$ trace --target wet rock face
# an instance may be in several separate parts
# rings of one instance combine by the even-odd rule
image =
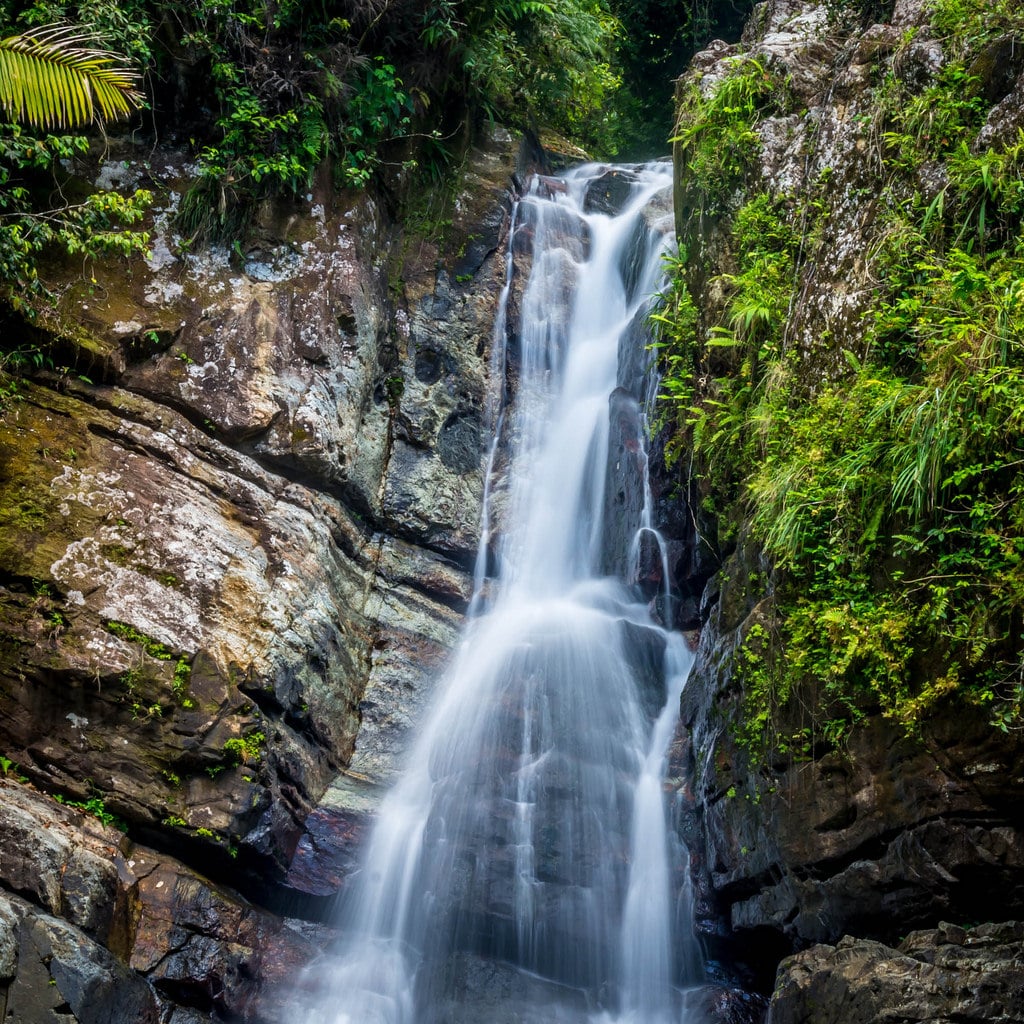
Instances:
[[[51,270],[62,301],[43,326],[65,334],[79,354],[78,374],[41,374],[0,419],[0,748],[4,773],[119,818],[148,850],[144,875],[123,847],[98,853],[75,832],[40,826],[7,791],[0,802],[0,972],[18,1020],[156,1020],[192,1021],[213,1013],[249,1020],[279,1019],[261,1000],[272,977],[291,978],[312,950],[276,919],[244,906],[231,891],[194,878],[184,860],[260,900],[321,916],[340,887],[381,788],[401,765],[408,736],[455,641],[470,591],[482,492],[492,322],[506,270],[503,252],[513,191],[526,175],[528,155],[509,134],[497,129],[469,158],[444,241],[402,238],[367,195],[342,197],[321,189],[297,209],[262,210],[248,250],[190,252],[176,247],[171,217],[186,180],[181,153],[158,151],[148,172],[167,200],[155,219],[152,258],[133,266],[97,265],[90,289]],[[104,991],[121,991],[125,963],[147,978],[147,999],[121,1017],[81,1012],[72,984],[33,969],[26,929],[41,943],[73,942],[112,951],[122,966],[104,964]],[[12,843],[37,855],[28,861],[7,856]],[[25,1002],[38,983],[47,989],[40,1004]],[[85,1004],[107,1006],[89,987]],[[129,179],[143,170],[117,166]]]
[[[478,468],[483,442],[479,417],[472,413],[455,413],[448,417],[443,426],[438,441],[438,450],[442,463],[451,470],[464,473]]]
[[[650,408],[657,386],[655,353],[651,351],[649,308],[642,308],[622,336],[618,354],[617,387],[609,399],[609,453],[606,476],[605,517],[607,535],[603,555],[603,571],[627,580],[651,606],[652,615],[668,627],[690,632],[698,628],[697,599],[720,562],[693,523],[704,518],[697,507],[697,493],[683,466],[667,470],[664,447],[672,432],[664,427],[651,438],[645,410]],[[621,270],[628,295],[636,296],[642,270],[654,246],[672,230],[672,198],[669,186],[647,204],[622,259]],[[635,554],[630,554],[642,517],[645,492],[649,486],[652,500],[651,514],[660,536],[646,533],[639,536]],[[608,183],[608,174],[597,180],[603,190],[620,187]],[[629,182],[624,173],[613,180]]]
[[[648,544],[637,566],[630,565],[630,547],[640,525],[645,499],[645,477],[646,441],[641,413],[637,400],[625,387],[617,387],[610,397],[609,404],[610,423],[606,477],[605,522],[611,524],[605,535],[603,558],[604,572],[638,584],[644,597],[650,600],[656,596],[662,584],[660,557],[652,557]],[[629,579],[631,571],[638,579]]]
[[[722,690],[715,697],[714,711],[700,712],[695,695],[686,716],[696,739],[697,799],[703,803],[703,826],[708,833],[701,852],[712,904],[728,907],[728,925],[743,956],[756,959],[769,937],[777,950],[800,948],[851,933],[894,942],[910,928],[932,925],[940,918],[963,920],[999,919],[1024,904],[1024,831],[1020,827],[1019,779],[1024,760],[1020,744],[995,740],[984,716],[951,713],[932,722],[921,738],[907,739],[899,729],[881,720],[868,721],[852,734],[843,752],[776,755],[772,766],[752,774],[748,760],[725,738],[711,738],[702,719],[736,721],[735,697]]]
[[[115,828],[102,826],[93,816],[62,806],[24,786],[5,780],[0,781],[0,830],[6,839],[0,859],[0,1013],[4,1020],[30,1024],[156,1024],[167,1019],[179,1002],[193,1009],[202,1018],[275,1022],[290,1001],[295,974],[315,956],[316,944],[300,932],[209,881],[174,858],[132,843]]]
[[[588,188],[584,202],[584,208],[587,213],[599,212],[613,215],[620,212],[629,197],[632,183],[637,179],[627,169],[611,169],[593,181]]]
[[[539,1024],[563,1014],[569,1017],[585,1014],[587,1008],[581,994],[493,960],[486,960],[467,954],[455,954],[442,966],[438,989],[451,993],[441,1010],[442,1018],[454,1024],[472,1024],[485,1020],[494,1024]]]

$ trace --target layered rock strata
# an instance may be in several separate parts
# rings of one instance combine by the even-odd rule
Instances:
[[[261,209],[248,242],[193,251],[175,232],[174,212],[189,179],[181,154],[157,149],[147,163],[112,161],[100,170],[110,184],[146,184],[159,195],[150,257],[132,264],[50,268],[56,305],[39,325],[53,337],[57,367],[26,384],[0,420],[0,751],[4,823],[0,848],[0,1005],[12,1021],[277,1019],[274,984],[310,958],[311,940],[245,901],[239,892],[285,912],[325,914],[345,874],[344,852],[358,839],[456,637],[470,594],[485,465],[492,325],[505,273],[504,246],[512,201],[534,152],[500,129],[467,156],[450,193],[424,198],[418,228],[400,231],[369,196],[338,195],[326,184],[293,206]],[[97,827],[91,814],[128,831]]]

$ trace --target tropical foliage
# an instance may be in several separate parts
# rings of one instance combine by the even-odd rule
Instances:
[[[796,339],[791,318],[849,203],[848,191],[830,186],[830,167],[792,193],[773,193],[757,183],[758,123],[788,105],[785,82],[768,83],[754,60],[737,57],[731,75],[706,94],[695,83],[683,99],[677,145],[685,161],[684,196],[690,209],[712,216],[727,240],[726,274],[714,266],[696,237],[680,257],[658,321],[667,372],[663,391],[677,418],[676,451],[694,449],[702,473],[706,507],[718,517],[722,550],[728,553],[741,529],[772,559],[774,616],[740,651],[737,669],[746,681],[746,743],[759,746],[772,732],[775,711],[791,700],[812,708],[817,735],[836,741],[865,714],[881,712],[913,732],[940,702],[953,699],[983,707],[997,729],[1024,727],[1024,286],[1024,129],[986,142],[978,136],[990,109],[979,80],[986,48],[1000,33],[1024,31],[1019,5],[968,0],[931,0],[932,13],[949,58],[924,88],[883,67],[850,125],[881,160],[871,263],[877,287],[865,319],[850,328],[844,354],[830,337]],[[719,297],[698,313],[689,291]]]
[[[95,119],[113,120],[126,117],[141,105],[141,97],[134,87],[138,76],[120,65],[117,55],[83,46],[87,39],[77,28],[57,25],[0,40],[0,104],[9,120],[43,131],[77,128]]]
[[[620,85],[611,63],[621,28],[605,0],[566,0],[557,4],[538,0],[351,0],[320,8],[288,2],[268,6],[260,0],[134,1],[116,5],[110,0],[39,0],[27,6],[7,0],[7,20],[27,36],[40,19],[76,21],[147,67],[157,126],[171,118],[193,137],[201,178],[183,205],[183,227],[190,234],[232,237],[241,229],[253,202],[275,192],[304,194],[318,168],[330,163],[341,185],[362,187],[375,177],[395,181],[391,170],[421,168],[428,177],[440,176],[483,116],[538,129],[547,127],[614,148],[614,117],[607,101]],[[184,111],[194,112],[189,122],[181,123]]]
[[[623,150],[630,159],[656,157],[665,152],[667,138],[671,133],[672,103],[675,81],[685,67],[690,56],[713,39],[738,39],[744,22],[754,6],[753,0],[610,0],[612,11],[626,28],[619,38],[614,62],[624,86],[616,96],[616,117],[623,139]]]
[[[742,55],[728,60],[729,73],[707,94],[699,79],[688,80],[680,100],[676,133],[673,139],[677,159],[685,168],[687,207],[685,213],[721,215],[733,193],[743,182],[760,150],[760,142],[754,128],[768,114],[787,112],[789,103],[785,83],[750,56]]]
[[[85,137],[49,133],[81,127],[93,120],[112,120],[127,117],[142,104],[135,86],[139,76],[123,67],[117,55],[90,47],[87,33],[68,26],[37,27],[0,40],[0,104],[8,123],[0,122],[0,295],[16,309],[32,310],[31,296],[41,293],[36,260],[48,248],[62,249],[68,254],[88,257],[112,252],[126,254],[143,250],[149,238],[131,227],[141,219],[150,197],[143,189],[128,196],[106,190],[85,195],[76,201],[52,202],[52,194],[66,176],[64,165],[89,150]],[[18,346],[3,359],[1,370],[26,358]]]
[[[0,131],[0,290],[18,306],[37,288],[37,258],[53,245],[88,255],[111,249],[135,252],[146,240],[131,228],[140,218],[146,197],[98,194],[65,204],[50,200],[66,191],[68,165],[88,152],[86,139],[71,133],[93,119],[111,121],[133,113],[147,95],[144,132],[170,130],[191,140],[199,173],[196,183],[181,199],[178,228],[190,245],[214,238],[234,243],[250,226],[254,204],[273,194],[306,195],[317,171],[331,169],[338,186],[363,187],[376,180],[398,205],[436,185],[455,163],[484,118],[542,131],[549,128],[606,155],[635,144],[660,152],[666,131],[652,104],[663,104],[687,53],[728,22],[734,31],[747,4],[708,0],[672,5],[663,0],[426,0],[346,0],[327,6],[239,0],[0,0],[0,21],[9,36],[0,42],[0,106],[10,123]],[[145,72],[144,89],[124,66]],[[98,44],[125,56],[115,59]]]

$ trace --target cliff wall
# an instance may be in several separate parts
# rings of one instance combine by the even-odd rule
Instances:
[[[700,929],[710,949],[772,999],[770,1021],[888,1021],[900,1006],[914,1019],[1011,1020],[1020,1010],[1019,920],[1024,914],[1024,749],[1011,684],[986,690],[978,681],[991,664],[1021,662],[1017,611],[998,627],[989,618],[987,653],[975,663],[957,647],[955,618],[967,609],[984,618],[1000,599],[963,582],[975,569],[958,555],[935,537],[949,517],[1003,484],[995,474],[972,483],[918,521],[892,502],[872,521],[874,495],[893,471],[889,454],[872,464],[876,491],[861,487],[848,454],[878,421],[856,413],[866,394],[881,402],[879,381],[942,391],[958,371],[933,368],[948,326],[970,318],[941,285],[961,250],[991,275],[1019,236],[1020,207],[964,180],[962,168],[973,162],[1011,161],[1023,127],[1024,52],[1014,11],[918,0],[875,5],[770,0],[757,6],[739,45],[715,43],[697,56],[679,84],[676,213],[681,249],[669,350],[687,369],[676,373],[680,480],[698,492],[699,529],[722,563],[702,597],[698,667],[685,692],[677,768],[681,830],[695,852]],[[950,342],[949,358],[970,366],[981,327]],[[1018,543],[1005,506],[986,526],[1014,550]],[[938,612],[929,589],[943,570],[958,588]],[[985,371],[1016,374],[1020,336]],[[972,414],[952,403],[936,420],[960,428]],[[851,476],[829,492],[823,483],[830,461]],[[941,456],[942,489],[960,471],[953,453]],[[799,541],[781,536],[779,523],[797,523]],[[913,432],[916,459],[930,442]],[[981,440],[963,442],[978,461]],[[899,547],[915,529],[925,541]]]
[[[327,182],[298,203],[265,206],[243,245],[190,251],[175,234],[173,215],[191,173],[180,153],[157,148],[146,162],[113,159],[79,168],[111,185],[146,184],[158,197],[149,259],[47,269],[54,304],[33,327],[11,327],[53,348],[56,365],[22,384],[0,419],[0,742],[4,841],[0,853],[0,1004],[9,1020],[193,1020],[214,1013],[277,1020],[279,982],[291,984],[313,950],[305,931],[247,903],[246,897],[285,913],[320,917],[339,889],[349,852],[404,748],[405,737],[455,639],[469,598],[483,484],[491,331],[505,270],[504,249],[513,194],[533,157],[528,146],[497,128],[465,160],[449,186],[421,196],[402,231],[369,194],[339,194]]]

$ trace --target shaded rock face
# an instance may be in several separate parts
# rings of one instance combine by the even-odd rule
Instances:
[[[647,599],[656,618],[668,627],[690,632],[700,625],[697,599],[720,562],[694,525],[701,516],[694,485],[686,478],[683,466],[667,472],[664,447],[672,432],[663,428],[650,437],[649,413],[653,410],[657,388],[656,357],[650,346],[649,309],[641,309],[622,337],[618,354],[617,387],[609,398],[609,450],[606,474],[604,571],[627,580]],[[672,196],[668,187],[650,200],[623,255],[622,272],[628,294],[635,296],[651,244],[671,229]],[[588,191],[587,205],[600,210],[613,199],[620,206],[626,196],[618,192],[628,188],[629,171],[616,169],[596,179]],[[661,537],[648,533],[637,534],[643,520],[644,504],[649,489],[652,503],[649,513]],[[667,581],[669,600],[664,600]]]
[[[1020,829],[1023,752],[1020,743],[993,732],[983,713],[966,714],[960,709],[935,718],[919,737],[908,738],[897,725],[875,718],[856,728],[843,751],[810,748],[806,754],[776,754],[771,764],[753,768],[729,736],[741,713],[739,693],[731,677],[731,653],[744,628],[764,620],[759,606],[730,632],[718,633],[723,618],[714,612],[698,651],[706,667],[684,699],[684,717],[691,734],[687,752],[696,777],[687,835],[696,840],[702,880],[701,925],[712,947],[751,964],[757,984],[769,985],[776,956],[818,942],[834,942],[846,932],[894,942],[910,928],[929,926],[943,918],[966,921],[1000,919],[1015,912],[1024,902],[1024,830]],[[797,735],[803,724],[786,719],[779,727]],[[712,671],[715,690],[701,693]],[[731,599],[723,587],[722,607]]]
[[[136,1020],[143,1024],[155,1024],[159,1019],[156,998],[144,980],[124,966],[102,946],[89,939],[60,919],[40,912],[18,897],[0,897],[0,925],[9,956],[0,967],[0,1006],[5,1020],[22,1024],[47,1024],[70,1020],[91,1024],[113,1024],[120,1021]]]
[[[918,736],[909,737],[895,724],[876,716],[858,725],[839,748],[827,741],[811,714],[789,707],[775,724],[780,737],[803,737],[759,761],[735,741],[745,711],[737,655],[758,626],[769,636],[772,627],[771,568],[741,530],[719,571],[696,598],[701,630],[697,667],[683,695],[682,726],[673,753],[680,832],[692,851],[699,931],[712,958],[736,969],[751,987],[770,993],[780,959],[804,949],[782,965],[769,1019],[776,1023],[905,1019],[1007,1020],[1020,1018],[1019,982],[1010,955],[990,962],[993,1002],[984,995],[965,939],[936,940],[946,956],[940,971],[922,945],[892,950],[911,929],[934,929],[940,921],[1004,921],[1024,916],[1024,739],[992,729],[984,709],[947,708],[932,716]],[[807,380],[827,380],[862,334],[874,287],[869,258],[876,228],[874,205],[863,198],[877,186],[873,156],[858,124],[882,65],[924,89],[947,59],[928,23],[929,4],[902,0],[892,7],[891,20],[850,35],[851,22],[830,25],[824,5],[788,0],[760,4],[744,35],[743,50],[784,77],[804,112],[767,118],[757,128],[762,150],[753,185],[779,197],[817,183],[832,211],[815,251],[828,257],[809,261],[786,326]],[[993,71],[982,79],[991,108],[982,139],[1008,138],[1022,126],[1022,71],[1001,48],[993,47]],[[702,248],[709,277],[693,284],[698,307],[721,309],[725,299],[713,273],[730,273],[724,224],[689,222],[685,206],[676,205],[680,232]],[[704,88],[721,79],[738,49],[716,42],[693,61]],[[698,534],[714,538],[714,528],[694,517]]]
[[[320,188],[293,210],[262,210],[249,250],[190,252],[176,247],[170,219],[186,179],[181,154],[158,151],[148,167],[116,166],[129,183],[145,173],[163,197],[150,258],[131,267],[97,266],[89,284],[56,266],[50,277],[60,300],[44,324],[77,359],[77,370],[39,375],[0,419],[0,746],[5,775],[124,820],[133,839],[149,847],[143,862],[122,839],[93,855],[78,813],[66,820],[53,802],[22,814],[14,786],[4,788],[0,809],[0,982],[14,1020],[166,1020],[184,1021],[218,1015],[247,1020],[278,1020],[265,992],[309,957],[310,941],[186,868],[192,864],[267,905],[322,917],[340,888],[382,788],[400,766],[410,729],[455,641],[470,593],[482,494],[492,323],[505,272],[504,244],[513,196],[527,172],[532,151],[500,129],[468,156],[444,239],[403,236],[367,195],[347,199]],[[59,975],[45,944],[75,943],[96,961],[102,992],[126,992],[122,1016],[108,1015],[91,975]],[[44,1002],[25,1002],[41,984]]]

